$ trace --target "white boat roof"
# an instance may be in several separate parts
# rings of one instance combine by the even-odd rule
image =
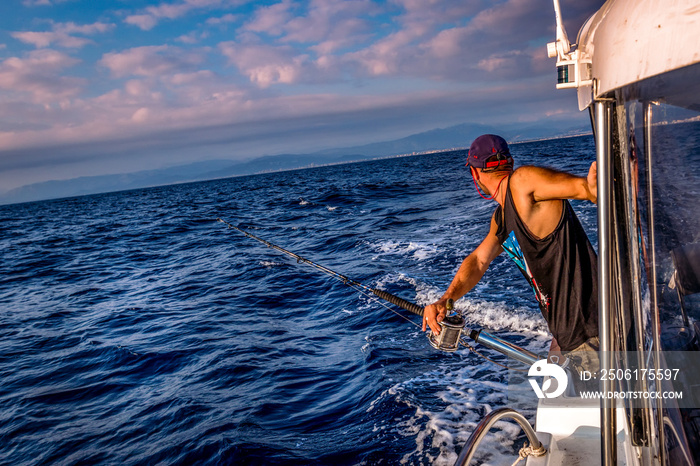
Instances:
[[[695,101],[700,93],[700,37],[700,2],[696,0],[609,0],[583,25],[578,38],[578,49],[583,56],[592,60],[592,77],[597,81],[594,90],[586,86],[579,88],[579,105],[584,109],[590,102],[591,97],[602,98],[614,91],[625,88],[635,94],[627,97],[646,99],[669,98],[677,103]],[[683,96],[667,96],[668,92],[684,94],[689,100]]]

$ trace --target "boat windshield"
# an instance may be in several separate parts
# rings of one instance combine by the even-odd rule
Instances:
[[[700,112],[659,102],[632,102],[627,103],[625,123],[627,143],[625,149],[628,155],[630,191],[635,205],[630,211],[639,213],[636,240],[640,247],[638,258],[641,271],[646,271],[646,284],[643,296],[643,303],[653,299],[661,325],[661,350],[681,350],[690,349],[694,323],[700,320]],[[649,338],[645,346],[648,350],[652,342]]]
[[[618,337],[615,349],[624,351],[626,355],[618,361],[619,367],[630,369],[643,368],[656,369],[670,367],[666,355],[698,350],[700,330],[700,94],[685,94],[683,99],[667,99],[660,95],[649,98],[627,98],[635,93],[620,92],[615,96],[613,132],[613,189],[617,315],[615,325]],[[692,444],[685,432],[690,432],[684,420],[700,415],[697,410],[687,411],[683,417],[666,415],[683,406],[700,407],[700,400],[684,399],[681,407],[671,401],[626,402],[627,420],[635,446],[652,446],[651,457],[659,454],[673,456],[682,452],[683,463],[693,464],[691,458],[695,453],[688,445]],[[649,390],[653,386],[630,382],[628,388]]]

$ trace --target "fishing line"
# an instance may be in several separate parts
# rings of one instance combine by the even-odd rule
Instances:
[[[460,338],[460,343],[467,348],[473,353],[489,362],[506,369],[511,370],[528,373],[528,369],[521,369],[504,365],[482,354],[467,342],[464,338]]]
[[[422,326],[416,323],[407,317],[396,311],[375,297],[366,292],[363,289],[348,285],[366,297],[372,302],[377,304],[381,306],[395,314],[405,320],[409,323],[419,328],[422,328]]]
[[[463,334],[486,347],[511,357],[525,364],[531,365],[542,357],[480,330],[474,330],[466,328],[464,318],[459,314],[447,315],[440,324],[442,328],[439,335],[429,332],[428,338],[430,343],[434,348],[449,352],[456,351],[461,343],[477,355],[488,361],[505,368],[520,371],[526,371],[503,365],[483,355],[465,341]],[[285,249],[248,232],[218,217],[218,221],[250,238],[262,243],[269,247],[294,258],[297,262],[309,265],[335,278],[395,314],[417,327],[422,327],[377,299],[381,299],[419,316],[423,317],[424,308],[385,291],[370,287]],[[448,311],[453,311],[452,302],[448,299]]]
[[[350,278],[309,260],[301,256],[265,240],[227,222],[220,218],[217,218],[218,221],[228,226],[228,228],[237,230],[246,236],[262,243],[271,248],[288,255],[296,259],[298,263],[304,263],[324,272],[341,281],[346,285],[358,290],[364,290],[380,298],[419,316],[423,317],[423,308],[415,304],[393,295],[385,291],[369,287]]]

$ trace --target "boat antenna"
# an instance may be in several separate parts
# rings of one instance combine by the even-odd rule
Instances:
[[[556,48],[559,60],[563,60],[572,48],[563,24],[559,0],[553,0],[556,22]]]
[[[464,335],[482,345],[513,358],[527,365],[532,365],[542,357],[481,330],[466,329],[464,317],[458,314],[449,315],[440,323],[442,330],[439,335],[429,333],[428,338],[431,345],[437,349],[450,352],[457,350],[460,343],[464,345],[477,355],[495,364],[508,369],[521,371],[523,370],[505,366],[483,355],[465,341]],[[339,280],[348,286],[358,291],[420,329],[422,327],[374,298],[377,297],[412,313],[422,317],[424,313],[424,308],[385,291],[369,287],[350,278],[252,234],[218,217],[218,221],[250,238],[262,243],[271,248],[281,252],[296,259],[298,263],[305,263]],[[453,310],[453,300],[448,300],[447,307],[449,312]]]

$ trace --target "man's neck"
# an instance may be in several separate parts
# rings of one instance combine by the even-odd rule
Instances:
[[[508,188],[508,184],[510,173],[507,174],[498,176],[499,177],[494,177],[491,188],[493,189],[493,200],[503,207],[505,202],[506,192]]]

